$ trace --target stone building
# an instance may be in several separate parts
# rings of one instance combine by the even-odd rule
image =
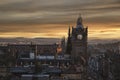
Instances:
[[[81,71],[80,70],[81,74],[78,75],[81,76],[81,79],[86,80],[87,78],[87,69],[88,57],[89,55],[87,53],[87,42],[88,32],[88,28],[85,28],[83,24],[82,18],[80,15],[77,20],[76,27],[72,27],[72,31],[69,26],[68,35],[67,46],[66,50],[66,54],[68,54],[72,57],[70,57],[72,61],[72,65],[73,64],[77,66],[79,66]],[[72,72],[76,72],[75,70]]]
[[[68,35],[67,50],[66,52],[71,55],[72,59],[76,62],[77,60],[78,62],[82,61],[82,63],[86,62],[88,57],[87,52],[87,42],[88,28],[85,28],[83,24],[82,18],[80,15],[77,20],[76,27],[72,27],[72,32],[69,27]]]

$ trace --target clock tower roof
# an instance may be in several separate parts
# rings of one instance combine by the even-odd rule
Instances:
[[[77,20],[77,23],[76,28],[82,28],[83,29],[82,19],[81,15],[80,15]]]

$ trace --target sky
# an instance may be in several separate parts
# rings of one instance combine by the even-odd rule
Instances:
[[[120,39],[120,0],[0,0],[0,37],[22,37],[33,38],[37,37],[54,38],[60,38],[64,36],[67,37],[68,27],[75,27],[76,25],[76,21],[80,13],[82,15],[84,27],[88,27],[88,38],[91,39]]]

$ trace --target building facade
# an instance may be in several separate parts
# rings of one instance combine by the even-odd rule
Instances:
[[[87,53],[87,42],[88,28],[85,28],[83,25],[82,18],[80,15],[77,20],[76,27],[72,27],[72,32],[69,27],[68,39],[67,48],[67,49],[71,50],[66,52],[69,52],[71,55],[72,59],[76,62],[78,61],[78,62],[82,61],[82,63],[86,62],[88,56]]]

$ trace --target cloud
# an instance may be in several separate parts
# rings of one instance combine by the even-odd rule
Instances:
[[[1,33],[5,33],[8,32],[6,33],[11,32],[9,33],[14,32],[22,32],[35,33],[47,33],[51,34],[52,32],[52,34],[60,32],[67,32],[68,25],[50,25],[50,23],[48,27],[48,25],[23,25],[25,26],[21,25],[19,25],[15,26],[17,25],[13,25],[9,26],[11,25],[5,26],[0,26],[0,35]],[[66,29],[65,30],[65,28],[66,28]]]
[[[110,28],[111,27],[112,27],[111,25],[119,24],[120,20],[119,21],[120,14],[120,10],[119,12],[120,6],[120,1],[118,0],[103,0],[105,1],[99,0],[1,0],[0,5],[0,31],[1,33],[10,32],[24,32],[39,33],[50,32],[49,36],[54,34],[51,32],[59,31],[63,32],[67,31],[67,25],[75,25],[77,17],[78,17],[79,13],[81,13],[84,19],[84,23],[88,24],[92,24],[94,25],[89,27],[95,27],[94,23],[95,24],[103,24],[107,27],[109,27],[104,24],[108,24]]]
[[[55,17],[60,22],[65,19],[63,19],[64,18],[65,18],[69,16],[74,16],[74,19],[76,14],[77,16],[80,12],[84,14],[92,17],[91,14],[98,14],[102,13],[106,10],[108,10],[107,14],[108,13],[112,10],[110,9],[119,9],[120,7],[118,2],[120,1],[116,0],[105,0],[103,4],[103,1],[97,0],[99,1],[93,0],[89,0],[91,1],[85,0],[60,0],[62,1],[58,0],[27,0],[23,1],[19,0],[15,1],[17,0],[12,0],[10,4],[10,1],[8,0],[9,3],[7,3],[7,0],[6,1],[7,4],[4,4],[0,5],[1,16],[0,17],[2,17],[3,21],[7,19],[7,20],[11,21],[11,19],[14,21],[10,23],[12,23],[16,21],[20,22],[24,21],[23,22],[27,23],[27,20],[30,24],[33,20],[33,24],[35,20],[35,22],[40,22],[41,18],[42,20],[42,21],[46,22],[46,20],[50,20],[51,22],[51,18]],[[60,17],[62,17],[62,19],[63,20],[59,20]],[[53,19],[53,21],[57,21],[55,20]],[[69,21],[68,18],[67,20]]]

